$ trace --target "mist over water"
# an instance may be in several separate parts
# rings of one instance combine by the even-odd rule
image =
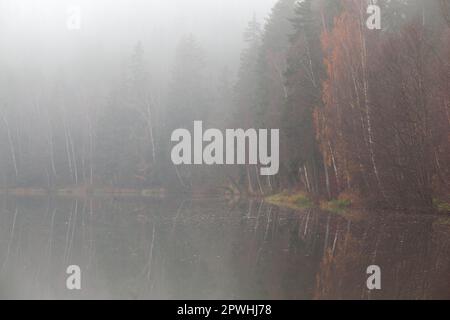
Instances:
[[[435,217],[405,215],[399,212],[371,212],[368,220],[347,220],[337,215],[318,210],[306,210],[301,213],[275,207],[256,201],[229,201],[222,199],[197,199],[177,197],[163,200],[93,198],[89,199],[3,198],[0,213],[0,297],[11,299],[271,299],[449,299],[447,273],[450,266],[448,230],[439,225]],[[383,290],[370,292],[365,286],[366,267],[376,261],[383,270]],[[82,290],[66,290],[67,265],[79,265],[82,271]]]

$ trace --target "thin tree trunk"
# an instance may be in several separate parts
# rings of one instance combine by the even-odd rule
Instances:
[[[264,193],[261,183],[257,165],[253,166],[255,167],[255,172],[258,185],[261,195],[264,195]]]
[[[363,83],[364,101],[365,113],[369,143],[369,148],[370,156],[374,174],[376,178],[377,184],[384,199],[387,200],[386,194],[382,185],[376,161],[374,149],[374,137],[372,128],[371,117],[369,93],[369,86],[367,74],[367,51],[366,40],[364,34],[363,28],[365,28],[364,21],[363,11],[361,9],[360,24],[360,35],[362,48],[361,49],[361,58],[363,77]]]
[[[69,140],[67,132],[67,128],[65,118],[63,121],[64,132],[65,140],[65,145],[66,153],[69,169],[70,177],[73,178],[72,159],[70,152],[70,147]]]
[[[250,194],[254,194],[254,191],[251,179],[250,170],[249,172],[249,168],[250,167],[246,166],[247,177],[248,183],[248,190]]]
[[[307,167],[308,166],[304,165],[304,172],[306,183],[307,191],[310,192],[311,192],[311,188],[308,175]]]
[[[328,167],[326,161],[323,161],[324,169],[325,174],[326,186],[328,197],[328,199],[331,199],[331,195],[330,184],[329,174]]]
[[[154,135],[152,121],[153,117],[152,114],[151,107],[150,103],[147,103],[147,123],[150,139],[151,144],[152,148],[152,160],[154,165],[156,161],[156,151],[154,139]]]
[[[17,180],[18,174],[18,169],[16,157],[16,153],[15,149],[14,144],[11,133],[9,123],[4,115],[2,115],[2,119],[5,125],[6,131],[7,131],[8,141],[10,149],[10,152],[14,168],[15,176]]]

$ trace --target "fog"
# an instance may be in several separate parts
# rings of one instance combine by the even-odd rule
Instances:
[[[114,298],[335,299],[449,298],[450,247],[450,165],[450,0],[14,0],[0,0],[0,298]],[[383,268],[383,290],[369,282],[368,265]],[[78,266],[83,278],[70,274],[73,266]]]
[[[97,0],[93,1],[29,0],[0,0],[0,115],[3,121],[0,143],[4,151],[1,159],[3,188],[44,188],[53,190],[64,187],[83,187],[90,185],[116,187],[120,185],[139,188],[160,186],[169,180],[170,174],[155,178],[155,172],[174,169],[158,167],[166,164],[171,132],[178,124],[176,118],[181,117],[188,121],[195,110],[220,110],[219,114],[211,118],[212,122],[232,112],[230,101],[245,44],[244,33],[250,20],[257,21],[263,26],[276,0],[168,0]],[[217,95],[223,83],[227,88],[226,99]],[[197,120],[206,120],[206,113],[197,114]],[[145,183],[130,180],[137,176],[141,177]],[[194,97],[190,103],[186,101],[188,96]]]
[[[174,50],[181,37],[190,34],[194,35],[204,49],[209,64],[217,68],[226,67],[235,70],[238,62],[243,39],[242,34],[247,23],[255,15],[261,22],[266,17],[275,0],[135,0],[82,0],[78,1],[54,0],[0,0],[0,64],[13,72],[30,69],[46,74],[53,70],[76,71],[83,71],[85,67],[92,71],[91,67],[104,67],[109,72],[112,64],[117,68],[117,62],[123,61],[137,42],[141,41],[146,51],[148,61],[157,68],[162,81],[166,80],[172,62]],[[80,9],[80,30],[70,30],[66,27],[72,7]]]

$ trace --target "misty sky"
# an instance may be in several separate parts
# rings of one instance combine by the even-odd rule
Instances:
[[[174,50],[181,36],[192,33],[204,49],[207,62],[218,68],[227,67],[235,72],[242,47],[242,32],[254,13],[262,23],[276,0],[71,0],[0,0],[0,67],[5,67],[12,72],[28,72],[29,68],[45,75],[52,70],[81,72],[88,67],[92,72],[92,66],[97,66],[100,70],[110,71],[112,65],[116,66],[130,54],[133,47],[139,40],[143,43],[150,64],[158,70],[163,80],[170,72]],[[82,15],[81,31],[69,31],[66,26],[67,10],[70,6],[80,6]]]

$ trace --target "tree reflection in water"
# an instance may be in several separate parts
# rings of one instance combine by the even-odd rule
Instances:
[[[230,203],[223,199],[147,199],[129,198],[119,199],[3,198],[0,213],[0,298],[29,298],[94,299],[113,298],[136,299],[377,299],[412,299],[449,298],[450,275],[450,228],[437,217],[430,215],[415,215],[397,212],[359,212],[349,215],[342,215],[311,209],[300,212],[275,207],[255,200]],[[65,286],[67,265],[78,264],[82,271],[82,290],[69,292]],[[380,265],[382,273],[382,290],[369,291],[366,286],[368,265]]]

